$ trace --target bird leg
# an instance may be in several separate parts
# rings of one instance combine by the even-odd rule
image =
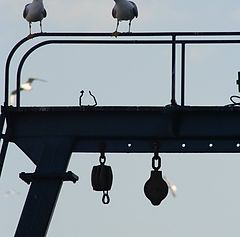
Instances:
[[[31,35],[31,22],[29,22],[29,35]]]
[[[119,34],[118,30],[117,32],[119,24],[119,20],[117,20],[117,23],[115,32],[112,33],[112,37],[113,36],[117,37]]]
[[[41,33],[43,33],[42,30],[42,21],[40,21],[40,27]]]
[[[117,20],[117,23],[115,32],[117,32],[119,24],[119,20]]]
[[[129,22],[129,28],[128,33],[130,33],[131,23],[131,19]]]

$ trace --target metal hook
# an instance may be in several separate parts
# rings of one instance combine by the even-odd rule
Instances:
[[[84,92],[84,90],[81,90],[80,93],[79,101],[79,105],[82,106],[82,99]]]
[[[92,107],[95,107],[97,105],[97,100],[96,100],[96,97],[91,93],[91,91],[89,90],[89,94],[90,94],[90,96],[92,96],[94,100],[94,104],[93,105],[91,105]],[[90,106],[90,105],[89,105]]]

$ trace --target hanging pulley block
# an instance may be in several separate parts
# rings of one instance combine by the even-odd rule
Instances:
[[[103,164],[99,164],[101,165],[94,166],[92,170],[91,179],[93,190],[98,191],[109,191],[111,188],[113,180],[113,176],[111,166],[107,166]]]
[[[152,169],[150,178],[147,181],[144,186],[144,192],[146,196],[151,202],[154,206],[160,205],[161,201],[167,196],[168,192],[168,186],[167,184],[162,177],[162,171],[157,170],[153,170]]]

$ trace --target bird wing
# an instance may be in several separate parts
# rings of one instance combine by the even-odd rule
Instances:
[[[113,18],[116,18],[116,11],[115,6],[112,10],[112,14]]]
[[[28,9],[29,4],[25,5],[25,7],[23,12],[23,16],[25,19],[27,15],[29,10]]]
[[[31,83],[35,80],[37,79],[34,78],[30,78],[25,82],[27,83]]]
[[[133,10],[132,8],[133,13],[136,18],[138,17],[138,11],[137,6],[134,2],[130,1],[129,1],[133,6]]]
[[[47,12],[45,8],[44,7],[43,14],[44,19],[47,15]]]
[[[36,80],[39,81],[47,82],[46,81],[46,80],[35,78],[31,78],[31,77],[25,82],[27,83],[31,83]]]
[[[11,91],[10,95],[13,96],[17,94],[17,90],[12,90],[14,91]],[[24,90],[24,89],[20,87],[20,91]]]

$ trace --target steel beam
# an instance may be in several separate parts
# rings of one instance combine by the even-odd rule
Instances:
[[[61,138],[57,137],[48,137],[41,142],[44,147],[40,160],[35,171],[35,177],[38,176],[38,179],[33,179],[31,184],[25,204],[22,213],[15,235],[15,237],[42,237],[46,236],[48,228],[55,206],[60,190],[62,186],[63,180],[60,176],[64,176],[65,172],[67,168],[72,151],[73,140],[65,137]],[[44,175],[46,177],[41,179]],[[53,174],[58,174],[54,176]]]
[[[158,143],[160,152],[240,152],[240,108],[232,106],[220,106],[210,107],[202,106],[198,107],[186,106],[173,106],[169,105],[164,107],[92,107],[88,106],[76,107],[33,107],[9,108],[7,115],[7,120],[8,124],[11,128],[10,141],[15,143],[32,159],[35,164],[39,163],[41,154],[44,148],[41,144],[44,139],[50,137],[66,137],[74,140],[73,152],[100,152],[102,145],[106,146],[106,152],[153,152],[154,144]]]

